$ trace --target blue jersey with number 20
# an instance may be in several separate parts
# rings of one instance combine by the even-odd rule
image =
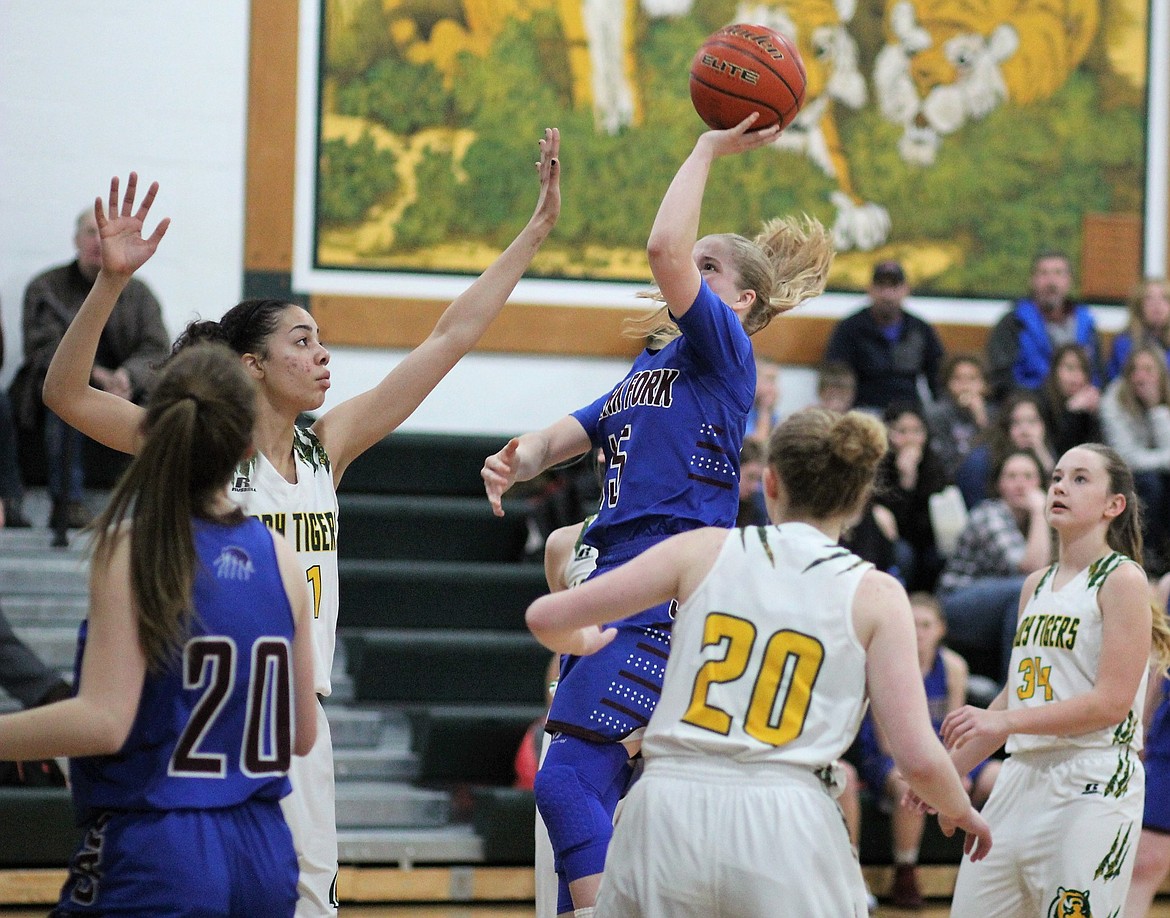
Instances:
[[[222,525],[200,520],[193,522],[197,563],[190,634],[179,655],[164,672],[147,673],[136,718],[127,741],[116,755],[75,758],[71,763],[74,803],[81,819],[99,810],[152,810],[222,808],[251,799],[277,800],[290,792],[287,772],[292,755],[293,704],[291,658],[294,619],[279,571],[271,535],[261,522],[250,518],[238,524]],[[82,623],[77,656],[77,680],[87,632]]]

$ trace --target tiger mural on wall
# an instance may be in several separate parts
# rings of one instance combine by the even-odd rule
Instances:
[[[392,36],[412,63],[431,63],[449,80],[454,78],[457,56],[465,51],[482,56],[489,50],[510,18],[523,20],[538,10],[552,10],[558,17],[565,43],[571,103],[577,109],[592,109],[597,130],[611,135],[642,123],[643,105],[636,78],[637,58],[635,44],[637,17],[661,18],[685,15],[691,11],[694,0],[477,0],[386,0]],[[434,20],[426,35],[417,27],[420,19]]]
[[[1005,102],[1021,105],[1053,96],[1084,58],[1101,24],[1100,0],[887,0],[885,18],[886,42],[875,59],[873,82],[879,108],[884,118],[904,128],[897,148],[905,163],[927,167],[935,162],[943,138],[972,120],[981,119]]]
[[[858,47],[848,28],[856,10],[856,0],[776,0],[766,3],[741,3],[734,20],[768,26],[793,41],[801,55],[807,74],[805,104],[794,120],[774,142],[775,148],[805,155],[838,185],[829,197],[836,210],[832,231],[837,250],[872,250],[886,241],[890,230],[889,212],[880,204],[864,201],[854,190],[848,159],[842,144],[834,112],[835,103],[859,110],[867,101],[867,87],[858,63]]]

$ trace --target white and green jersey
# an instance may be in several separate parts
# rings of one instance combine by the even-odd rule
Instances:
[[[577,586],[591,575],[595,569],[598,556],[598,549],[584,542],[584,535],[593,521],[597,518],[597,514],[593,514],[586,517],[571,554],[565,565],[564,580],[566,587],[570,589]]]
[[[310,430],[295,427],[293,448],[297,478],[296,484],[288,482],[259,451],[239,465],[229,492],[231,497],[246,513],[259,519],[271,529],[287,537],[295,549],[305,571],[306,584],[310,591],[315,668],[315,691],[324,697],[331,693],[330,677],[334,654],[339,603],[339,581],[337,556],[338,506],[329,457],[318,439]]]
[[[1135,562],[1116,551],[1094,562],[1057,590],[1053,585],[1059,565],[1054,563],[1041,577],[1025,607],[1015,635],[1008,677],[1008,709],[1035,708],[1086,693],[1094,687],[1102,650],[1103,618],[1098,601],[1098,591],[1108,576],[1122,564]],[[1147,679],[1144,675],[1129,713],[1121,723],[1081,735],[1063,736],[1011,734],[1006,746],[1008,753],[1073,748],[1106,748],[1123,745],[1136,752],[1142,747],[1142,716]]]
[[[853,628],[852,606],[861,578],[873,567],[808,524],[791,522],[782,525],[731,530],[710,572],[687,601],[679,604],[661,698],[644,736],[643,753],[649,765],[659,758],[727,758],[741,764],[785,764],[821,768],[839,758],[852,743],[867,705],[864,651]]]

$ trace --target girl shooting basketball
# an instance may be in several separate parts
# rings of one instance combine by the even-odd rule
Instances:
[[[606,468],[599,513],[586,535],[586,542],[599,550],[598,572],[621,564],[674,533],[709,525],[732,527],[738,510],[738,463],[747,417],[755,396],[755,365],[750,336],[768,325],[775,316],[822,291],[833,253],[827,232],[816,221],[773,220],[754,241],[731,233],[697,238],[702,198],[712,163],[720,157],[761,148],[776,137],[777,127],[748,133],[757,118],[751,116],[732,129],[702,133],[665,193],[647,243],[648,259],[664,307],[637,328],[639,335],[653,341],[618,385],[592,403],[543,430],[516,438],[486,460],[482,473],[488,498],[496,514],[502,515],[501,497],[514,482],[528,480],[551,466],[597,448],[604,449]],[[561,879],[560,915],[593,906],[612,828],[612,814],[630,776],[629,761],[658,698],[672,627],[670,603],[665,600],[621,622],[614,645],[590,659],[565,658],[546,729],[554,736],[536,781],[535,794],[556,852]]]

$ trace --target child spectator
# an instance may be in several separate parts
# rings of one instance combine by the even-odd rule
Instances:
[[[856,374],[849,365],[841,361],[827,359],[818,368],[816,393],[817,397],[816,406],[843,413],[851,409],[855,403],[857,384]]]
[[[768,358],[756,357],[756,383],[755,398],[747,419],[745,438],[752,437],[758,439],[761,443],[765,443],[772,430],[780,421],[779,408],[781,393],[779,377],[780,369],[776,362]]]
[[[987,399],[988,391],[984,366],[981,357],[971,354],[954,354],[944,362],[940,397],[928,410],[927,418],[931,436],[931,446],[942,462],[948,479],[953,480],[961,464],[987,430],[992,419],[991,407]]]
[[[1091,381],[1092,369],[1088,353],[1081,345],[1065,344],[1055,350],[1051,368],[1040,391],[1042,414],[1055,454],[1059,455],[1082,443],[1099,441],[1101,437],[1098,410],[1100,391]]]
[[[942,565],[931,521],[929,504],[931,495],[941,491],[948,483],[941,462],[931,450],[925,414],[918,405],[907,402],[897,402],[890,405],[883,414],[891,447],[879,467],[877,503],[891,511],[896,528],[895,548],[898,565],[908,590],[932,590]]]
[[[762,479],[766,462],[766,441],[750,436],[745,438],[740,454],[740,480],[739,507],[735,526],[740,527],[768,525],[769,521],[763,497]]]
[[[1044,480],[1053,466],[1055,457],[1046,423],[1043,416],[1041,400],[1035,392],[1019,390],[1006,399],[993,426],[989,428],[986,441],[973,448],[956,472],[955,480],[969,509],[994,493],[995,478],[992,473],[995,466],[1006,454],[1014,450],[1022,450],[1032,452],[1040,463]]]
[[[1111,381],[1120,375],[1126,359],[1133,350],[1139,347],[1148,346],[1157,348],[1170,360],[1170,285],[1165,278],[1150,278],[1139,283],[1127,301],[1129,320],[1127,327],[1113,341],[1111,356],[1107,369],[1107,380]]]
[[[854,748],[857,754],[859,776],[867,787],[881,796],[890,813],[895,873],[891,904],[902,909],[920,909],[924,905],[916,870],[926,815],[916,809],[899,805],[909,787],[889,753],[889,744],[870,711],[863,722]],[[916,627],[918,661],[922,673],[931,720],[937,734],[946,715],[966,704],[968,666],[962,656],[942,644],[946,631],[945,617],[937,599],[929,593],[915,592],[909,596]],[[981,807],[990,793],[1001,764],[997,759],[987,759],[962,778],[975,808]]]

